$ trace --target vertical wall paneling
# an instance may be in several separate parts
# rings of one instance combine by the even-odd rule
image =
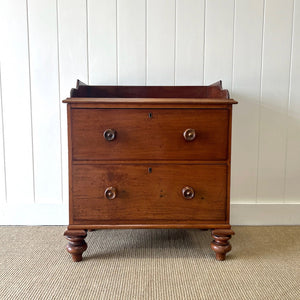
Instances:
[[[34,203],[33,165],[32,148],[31,100],[30,95],[30,80],[28,42],[27,21],[27,12],[26,1],[21,1],[13,0],[11,1],[1,1],[0,12],[1,48],[1,79],[4,135],[5,139],[5,161],[6,169],[7,201],[10,203]]]
[[[95,84],[112,85],[117,84],[117,31],[116,27],[117,19],[117,0],[90,0],[88,3],[88,33],[89,37],[88,41],[89,49],[89,60],[90,84]]]
[[[70,89],[75,86],[77,78],[87,83],[88,78],[87,69],[87,47],[86,4],[86,0],[58,0],[58,37],[59,67],[60,89],[60,100],[70,96]],[[61,104],[61,135],[62,155],[63,195],[63,200],[68,201],[68,156],[67,123],[67,117],[66,104]]]
[[[287,152],[286,180],[285,195],[286,202],[299,202],[300,198],[300,183],[299,185],[300,177],[300,131],[300,89],[299,85],[300,79],[300,0],[295,0],[293,35],[293,42],[291,62],[290,95],[289,101],[288,118]]]
[[[219,80],[222,79],[224,87],[230,90],[232,82],[232,65],[233,53],[234,31],[234,0],[223,1],[221,0],[210,0],[206,2],[206,8],[205,41],[205,51],[204,55],[205,59],[204,64],[204,80],[205,84],[210,84]]]
[[[232,201],[241,201],[249,203],[256,203],[257,175],[258,143],[259,127],[259,105],[261,82],[261,62],[263,22],[264,0],[247,0],[245,1],[236,1],[235,10],[235,36],[233,66],[233,79],[231,96],[239,101],[238,105],[234,106],[233,111],[232,156],[232,184],[231,193]]]
[[[118,43],[118,85],[145,85],[145,47],[146,45],[145,40],[146,36],[145,31],[145,0],[118,0],[117,7],[117,21]]]
[[[199,85],[203,84],[203,71],[204,37],[205,15],[205,0],[192,0],[188,1],[182,0],[177,0],[176,5],[176,40],[175,75],[175,85]]]
[[[28,0],[28,22],[30,46],[31,93],[32,107],[33,141],[34,167],[35,193],[35,198],[37,203],[57,203],[61,202],[61,162],[60,129],[60,101],[59,96],[58,73],[57,34],[56,2],[51,0],[44,1],[34,0]]]
[[[258,178],[258,193],[257,197],[259,202],[283,202],[285,186],[286,149],[287,119],[287,114],[289,91],[290,63],[293,10],[293,0],[266,0],[265,13],[264,39],[262,69],[262,82],[261,101],[260,128]]]
[[[162,1],[158,0],[148,0],[147,3],[147,85],[174,85],[175,45],[175,14],[176,4],[175,0],[166,0]]]
[[[6,188],[5,169],[5,160],[4,141],[3,120],[3,116],[2,97],[1,76],[1,64],[0,66],[0,205],[6,203]]]

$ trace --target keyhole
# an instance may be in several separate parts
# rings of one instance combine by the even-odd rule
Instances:
[[[148,114],[149,118],[152,118],[152,112],[151,112]]]
[[[148,169],[148,173],[152,173],[152,168],[150,166]]]

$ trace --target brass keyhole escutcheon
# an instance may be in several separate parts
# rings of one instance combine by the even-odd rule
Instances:
[[[182,194],[184,198],[189,200],[194,198],[195,194],[194,189],[192,187],[188,186],[184,187],[182,190]]]
[[[112,187],[109,187],[105,190],[104,195],[108,200],[112,200],[116,198],[117,194],[117,192],[116,188]]]

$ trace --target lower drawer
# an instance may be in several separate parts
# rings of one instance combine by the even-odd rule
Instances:
[[[183,165],[165,164],[143,165],[139,164],[133,165],[98,165],[73,165],[71,214],[72,218],[72,224],[103,224],[111,221],[117,224],[128,223],[128,221],[139,221],[144,223],[162,220],[167,222],[190,221],[197,221],[201,222],[212,221],[220,222],[226,220],[227,184],[227,165]]]

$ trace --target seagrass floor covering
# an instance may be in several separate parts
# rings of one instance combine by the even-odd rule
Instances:
[[[62,235],[65,227],[61,226],[23,227],[0,227],[1,240],[0,255],[0,299],[113,299],[168,299],[172,300],[183,299],[232,299],[236,300],[245,299],[300,300],[300,227],[234,227],[236,234],[232,239],[233,250],[228,256],[226,261],[220,262],[215,261],[214,255],[209,246],[211,239],[209,231],[175,229],[137,230],[104,230],[87,233],[88,250],[84,254],[84,261],[75,264],[65,249],[66,241]]]

